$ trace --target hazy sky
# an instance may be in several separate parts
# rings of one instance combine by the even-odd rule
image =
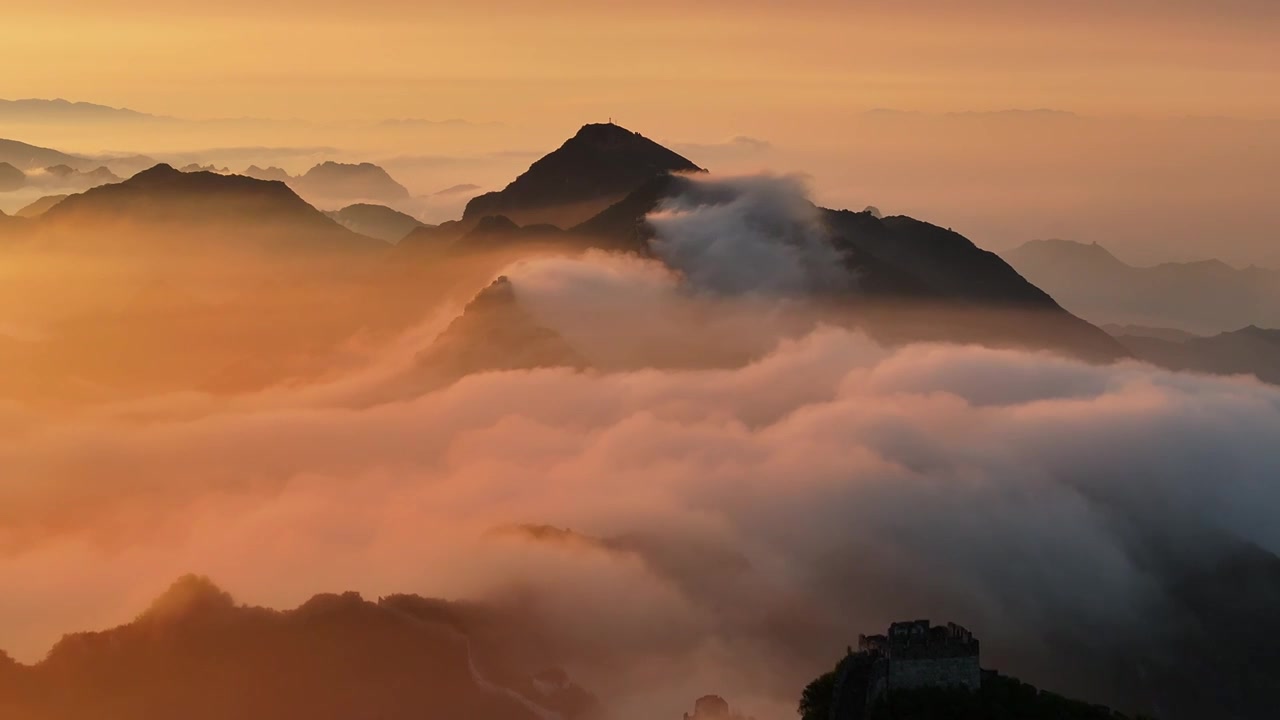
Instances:
[[[339,119],[413,115],[505,120],[516,114],[537,121],[614,114],[642,124],[677,112],[687,126],[749,114],[762,126],[782,127],[805,115],[882,107],[946,111],[1050,107],[1090,113],[1280,116],[1280,97],[1272,92],[1280,65],[1275,43],[1280,4],[1266,0],[1077,0],[1070,3],[1004,0],[873,0],[726,1],[484,0],[457,2],[298,0],[197,2],[193,0],[55,0],[7,8],[0,38],[3,97],[63,96],[187,116],[300,116]]]

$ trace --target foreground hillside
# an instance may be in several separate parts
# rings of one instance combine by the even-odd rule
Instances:
[[[298,718],[344,720],[359,717],[404,720],[437,717],[465,717],[480,720],[538,720],[553,713],[566,719],[584,717],[594,708],[595,700],[551,668],[533,668],[543,673],[539,682],[521,666],[534,660],[518,654],[519,639],[508,636],[505,646],[494,644],[501,619],[474,607],[401,595],[367,602],[354,593],[317,596],[293,610],[284,612],[241,606],[205,579],[188,577],[179,581],[133,622],[104,632],[68,635],[38,664],[27,667],[0,657],[0,715],[25,720],[76,720],[108,717],[135,720],[201,720]]]

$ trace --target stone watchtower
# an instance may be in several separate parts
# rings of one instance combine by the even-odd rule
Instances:
[[[974,691],[980,689],[979,643],[967,629],[953,623],[933,627],[928,620],[892,623],[886,635],[859,636],[859,651],[874,657],[867,695],[868,704],[889,691],[931,687],[948,688],[962,688]]]

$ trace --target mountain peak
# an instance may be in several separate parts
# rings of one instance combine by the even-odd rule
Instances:
[[[193,575],[186,575],[176,581],[163,593],[153,601],[142,617],[155,621],[176,620],[234,608],[236,604],[230,595],[218,587],[208,577]]]
[[[534,163],[503,190],[478,196],[467,204],[463,220],[476,221],[485,216],[504,215],[520,225],[551,224],[564,228],[584,222],[654,178],[673,173],[703,171],[697,164],[640,134],[611,123],[585,125],[557,149]]]
[[[633,136],[640,137],[639,133],[633,132],[611,122],[605,123],[591,123],[583,125],[572,139],[592,141],[609,140],[626,140]]]
[[[410,193],[405,187],[396,181],[380,166],[366,162],[355,164],[326,161],[313,167],[303,175],[293,180],[292,184],[303,196],[323,199],[368,200],[384,203],[392,203],[410,199]]]
[[[157,181],[168,181],[181,175],[180,171],[166,163],[158,163],[152,167],[135,174],[129,181],[139,184],[144,184]]]

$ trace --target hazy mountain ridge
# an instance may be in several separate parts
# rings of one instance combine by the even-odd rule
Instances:
[[[1002,254],[1006,259],[1030,280],[1046,290],[1068,308],[1095,322],[1176,328],[1200,334],[1228,331],[1251,325],[1280,327],[1280,271],[1253,267],[1238,269],[1216,260],[1137,267],[1123,262],[1100,245],[1061,240],[1038,240]]]
[[[21,170],[30,170],[59,165],[64,165],[83,170],[89,167],[93,161],[87,158],[29,144],[14,140],[0,139],[0,162],[6,162]]]
[[[20,209],[15,215],[21,217],[34,218],[43,214],[63,200],[70,196],[68,195],[49,195],[42,197]]]
[[[1167,369],[1223,375],[1252,375],[1265,382],[1280,385],[1280,330],[1250,327],[1206,337],[1195,336],[1179,338],[1172,329],[1162,333],[1119,334],[1115,337],[1138,358]]]
[[[350,232],[305,202],[282,183],[207,172],[182,172],[162,163],[119,184],[105,185],[64,199],[41,215],[39,226],[46,229],[75,230],[74,226],[128,223],[165,226],[177,225],[196,236],[232,225],[242,225],[245,239],[252,236],[269,247],[303,247],[357,250],[371,250],[382,244]]]
[[[350,164],[327,161],[312,168],[289,183],[302,195],[321,199],[360,199],[372,201],[393,203],[410,199],[409,191],[397,182],[382,168],[372,163]]]
[[[162,118],[125,108],[119,108],[86,102],[71,102],[60,98],[54,99],[31,99],[0,100],[0,122],[118,121],[155,120]]]

